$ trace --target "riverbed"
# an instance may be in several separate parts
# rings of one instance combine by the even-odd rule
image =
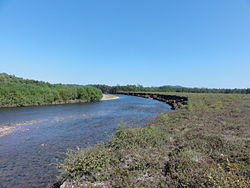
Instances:
[[[10,108],[4,108],[0,109],[0,127],[7,126],[12,130],[7,134],[0,137],[0,188],[11,188],[48,187],[54,183],[58,174],[56,164],[62,160],[67,149],[79,147],[84,148],[88,146],[93,145],[101,141],[106,141],[114,134],[119,123],[124,123],[129,127],[136,127],[145,125],[151,119],[163,112],[167,112],[171,111],[171,107],[167,104],[154,100],[130,96],[118,95],[120,99],[114,100],[109,100],[96,103],[59,105],[34,107]]]

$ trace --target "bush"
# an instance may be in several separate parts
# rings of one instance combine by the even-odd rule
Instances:
[[[26,80],[12,76],[0,74],[0,94],[1,102],[0,107],[24,106],[33,105],[51,104],[59,102],[67,102],[71,100],[79,100],[87,102],[94,102],[98,101],[102,98],[102,94],[101,90],[95,88],[90,86],[68,85],[56,84],[52,84],[31,80]]]
[[[88,151],[78,150],[80,149],[74,150],[69,150],[66,154],[66,158],[64,159],[64,163],[63,163],[59,166],[63,173],[69,174],[72,178],[81,178],[86,180],[93,181],[98,179],[97,173],[109,167],[111,157],[108,152],[108,151],[103,149],[100,147],[96,148],[89,148]]]

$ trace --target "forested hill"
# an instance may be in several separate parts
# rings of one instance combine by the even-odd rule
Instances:
[[[101,90],[90,86],[72,85],[56,84],[52,84],[45,82],[20,78],[10,75],[3,73],[0,76],[0,107],[4,107],[27,106],[37,105],[54,104],[67,103],[80,102],[93,102],[98,101],[102,98],[102,94]]]
[[[127,92],[177,92],[196,93],[225,93],[246,94],[250,94],[250,88],[246,89],[219,89],[199,88],[190,88],[178,86],[170,86],[150,87],[144,87],[140,85],[135,85],[117,86],[97,85],[92,85],[92,86],[102,90],[103,93],[108,93]]]

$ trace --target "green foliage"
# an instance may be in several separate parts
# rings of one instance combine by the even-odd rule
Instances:
[[[216,109],[219,109],[223,107],[221,103],[219,102],[217,103],[215,103],[211,105],[209,106]]]
[[[169,120],[169,117],[167,113],[163,113],[158,116],[159,120],[164,121],[162,122]]]
[[[109,166],[111,157],[110,156],[108,152],[100,147],[101,148],[89,148],[88,152],[83,151],[78,149],[79,150],[70,150],[66,153],[66,157],[63,164],[61,164],[60,168],[63,169],[63,173],[69,174],[73,178],[86,178],[86,180],[92,181],[97,179],[98,177],[96,174]]]
[[[225,93],[244,94],[250,94],[250,88],[246,89],[216,89],[200,88],[196,88],[176,87],[167,86],[153,87],[144,87],[140,85],[136,85],[116,86],[98,85],[94,85],[92,86],[101,89],[103,93],[107,93],[126,92],[177,92],[196,93]]]
[[[193,105],[191,101],[188,101],[187,110],[189,111],[193,111]]]
[[[88,102],[92,102],[99,101],[102,96],[101,90],[95,88],[90,86],[70,85],[54,84],[50,84],[46,82],[37,81],[33,80],[27,80],[13,76],[5,74],[0,74],[0,107],[26,106],[33,105],[51,104],[67,102],[71,100],[76,100]]]

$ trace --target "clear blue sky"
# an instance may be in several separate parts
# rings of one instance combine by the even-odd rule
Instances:
[[[0,0],[0,72],[4,72],[21,77],[58,83],[92,84],[96,83],[112,85],[121,84],[141,84],[146,86],[175,85],[194,87],[225,88],[245,88],[250,87],[250,0],[244,0],[66,0]]]

